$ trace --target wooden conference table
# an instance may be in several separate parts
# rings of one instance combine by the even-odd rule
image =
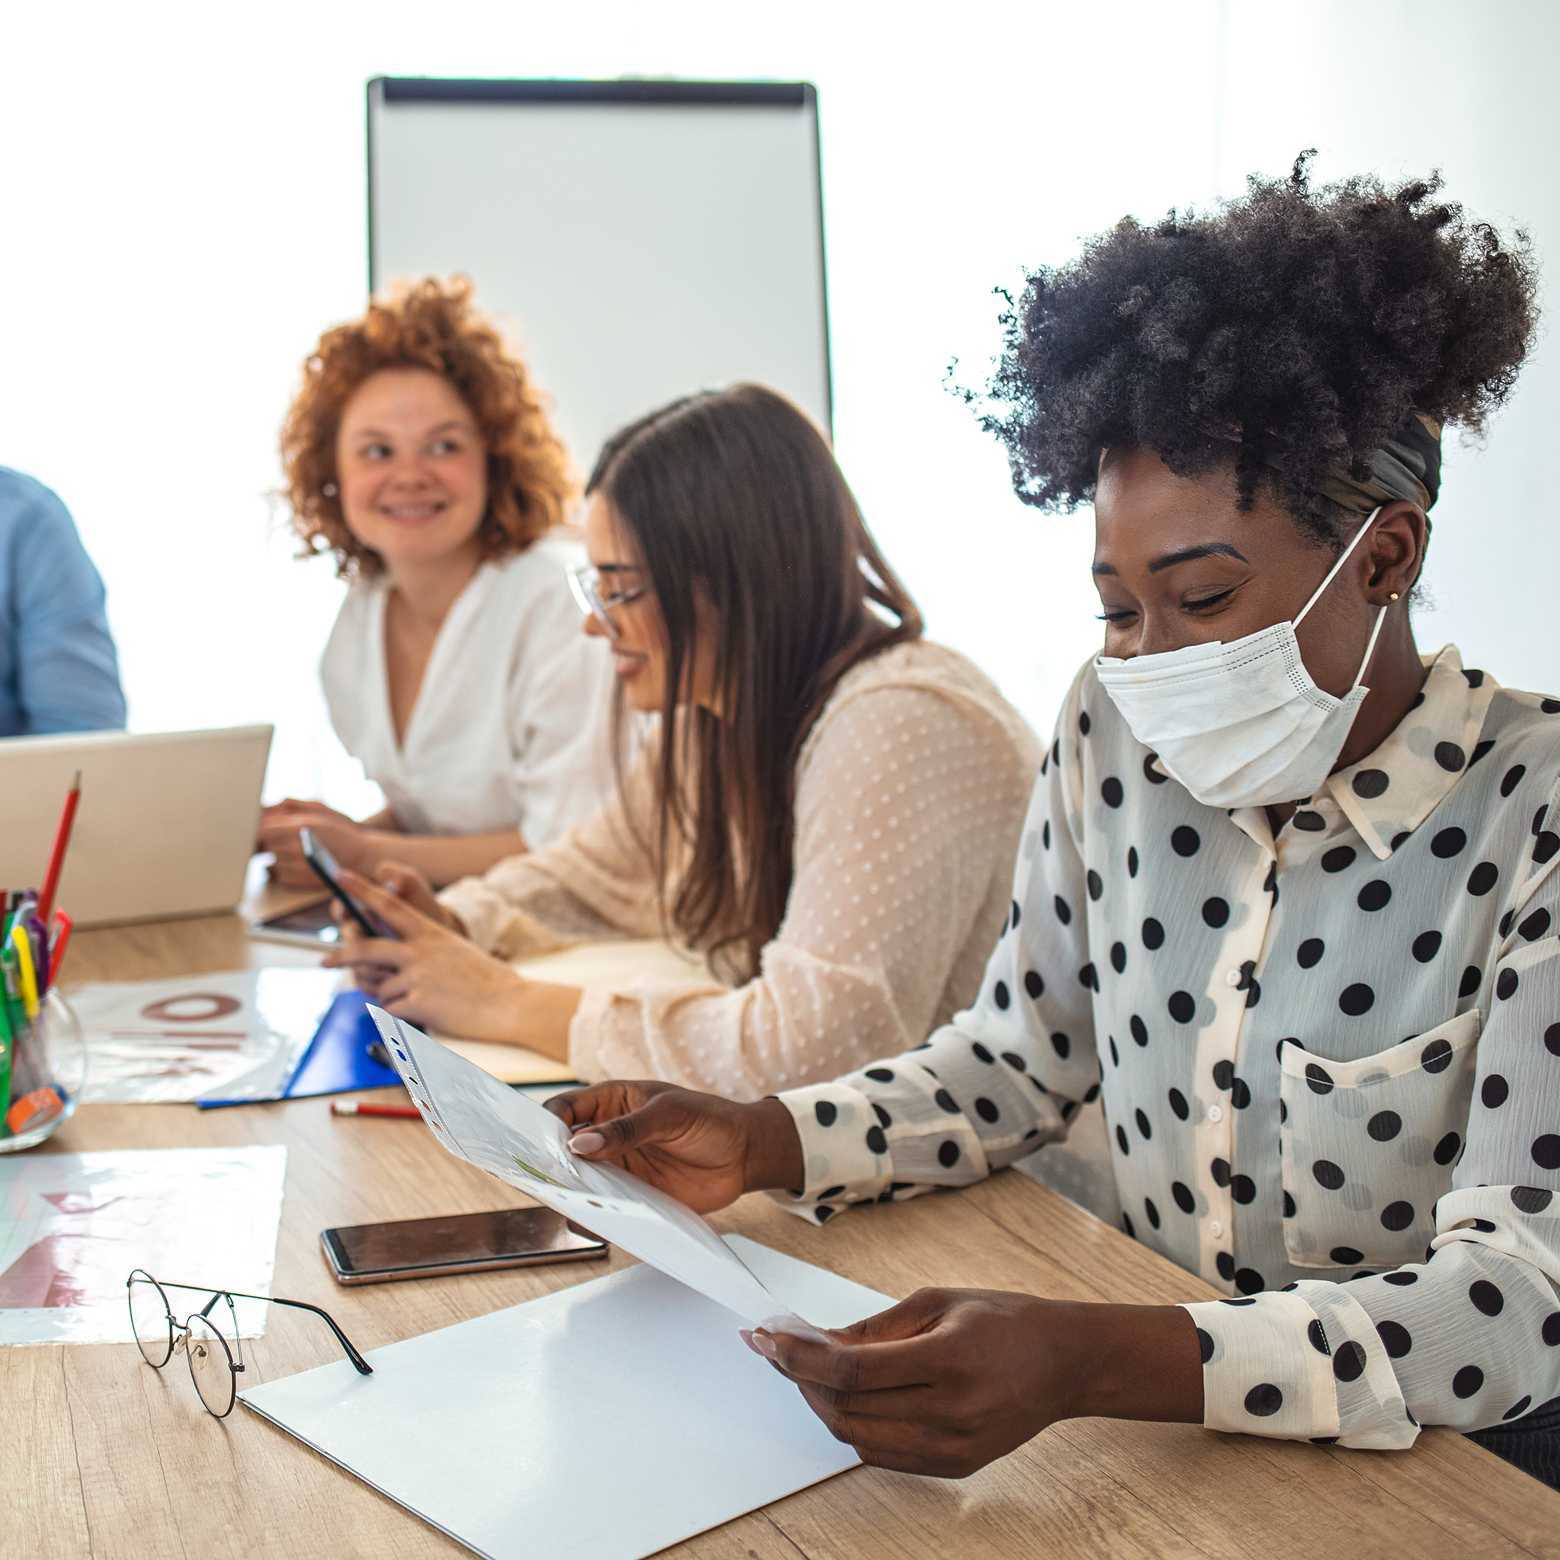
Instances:
[[[669,1553],[710,1560],[815,1560],[867,1556],[1263,1556],[1560,1556],[1560,1497],[1452,1432],[1426,1431],[1410,1454],[1368,1453],[1206,1433],[1199,1428],[1091,1420],[1063,1423],[966,1481],[947,1483],[859,1468],[694,1539]],[[0,1351],[0,1557],[36,1560],[284,1555],[304,1559],[457,1555],[461,1547],[241,1406],[222,1423],[201,1412],[183,1372],[149,1370],[128,1345],[14,1347]],[[328,1276],[317,1236],[326,1225],[481,1210],[524,1199],[444,1152],[418,1123],[332,1118],[322,1100],[201,1112],[185,1106],[85,1106],[40,1152],[285,1143],[289,1155],[273,1292],[326,1306],[361,1349],[374,1348],[602,1275],[599,1263],[343,1289]],[[932,1284],[1025,1290],[1058,1297],[1152,1303],[1210,1296],[1207,1286],[1029,1178],[1009,1173],[970,1190],[854,1212],[819,1230],[754,1196],[714,1221],[897,1297]],[[312,962],[308,955],[247,939],[236,915],[77,934],[71,981],[165,977],[270,963]],[[337,1357],[329,1333],[308,1315],[272,1307],[265,1337],[245,1344],[250,1381],[273,1380]],[[538,1556],[566,1555],[568,1546],[538,1541]],[[633,1260],[615,1252],[611,1270]]]

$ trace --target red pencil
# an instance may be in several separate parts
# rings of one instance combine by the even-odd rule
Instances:
[[[81,771],[76,771],[71,789],[67,794],[40,898],[38,913],[40,920],[47,926],[60,880],[65,854],[69,844],[74,819],[81,793]]]
[[[399,1105],[336,1100],[331,1103],[332,1114],[340,1116],[347,1115],[400,1119],[420,1119],[420,1113],[415,1107]]]
[[[54,912],[52,940],[50,945],[49,968],[48,978],[50,986],[57,985],[62,964],[68,948],[73,929],[73,920],[64,910],[58,910]]]

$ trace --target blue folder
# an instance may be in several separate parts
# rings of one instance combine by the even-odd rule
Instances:
[[[337,994],[280,1094],[260,1099],[233,1099],[205,1098],[196,1102],[203,1109],[267,1102],[271,1100],[313,1097],[400,1085],[400,1078],[392,1066],[373,1055],[381,1040],[367,1009],[367,997],[357,989]]]

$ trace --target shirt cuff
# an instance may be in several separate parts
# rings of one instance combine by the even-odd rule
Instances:
[[[1204,1425],[1211,1430],[1340,1444],[1353,1448],[1400,1449],[1412,1444],[1419,1430],[1406,1407],[1391,1363],[1366,1310],[1336,1283],[1302,1282],[1290,1289],[1225,1300],[1184,1304],[1196,1327],[1203,1363]]]
[[[774,1195],[783,1207],[813,1222],[824,1223],[843,1203],[873,1200],[890,1183],[892,1166],[888,1143],[866,1096],[843,1083],[827,1083],[784,1092],[776,1096],[792,1115],[801,1144],[804,1170],[803,1187]]]
[[[612,1007],[617,995],[610,988],[585,986],[568,1034],[567,1060],[574,1077],[588,1083],[604,1081],[610,1078],[631,1078],[647,1074],[650,1070],[641,1062],[626,1058],[627,1065],[613,1064],[608,1032]]]
[[[572,940],[559,935],[525,911],[512,905],[479,878],[473,877],[457,881],[437,896],[440,903],[459,917],[470,940],[485,951],[508,960],[533,957],[570,946]]]

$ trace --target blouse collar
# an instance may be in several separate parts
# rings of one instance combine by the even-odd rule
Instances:
[[[1423,659],[1429,671],[1422,690],[1398,724],[1377,748],[1353,765],[1333,773],[1325,784],[1334,801],[1378,859],[1385,860],[1430,814],[1472,764],[1482,759],[1491,744],[1478,741],[1496,685],[1482,670],[1464,670],[1458,648],[1450,645]]]

